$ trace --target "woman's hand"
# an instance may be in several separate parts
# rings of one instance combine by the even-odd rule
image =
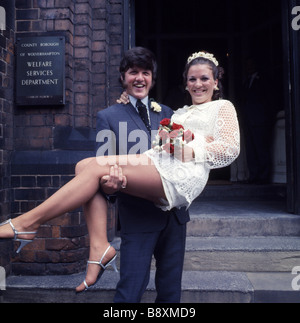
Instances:
[[[117,100],[115,101],[120,104],[125,104],[125,105],[129,103],[130,102],[129,97],[126,91],[124,91],[121,95],[121,97]]]
[[[110,167],[110,174],[106,175],[101,178],[100,183],[102,189],[105,194],[109,195],[113,194],[122,189],[126,188],[127,182],[127,178],[123,175],[122,170],[122,168],[117,165]]]
[[[194,160],[195,158],[194,150],[190,147],[186,145],[184,145],[181,147],[175,146],[174,149],[174,157],[182,162],[189,162]]]
[[[207,143],[210,143],[214,141],[214,137],[210,136],[206,136],[205,139]]]

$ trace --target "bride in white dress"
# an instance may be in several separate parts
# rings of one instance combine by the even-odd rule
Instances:
[[[225,167],[231,164],[239,156],[239,129],[235,110],[231,102],[224,100],[214,101],[185,107],[176,111],[171,120],[177,124],[184,125],[184,129],[189,129],[194,133],[195,139],[186,145],[193,150],[193,156],[192,160],[184,162],[176,158],[170,158],[165,151],[158,153],[154,150],[147,151],[146,154],[153,160],[156,167],[160,174],[166,197],[165,205],[159,206],[165,210],[169,210],[175,207],[189,207],[192,202],[204,189],[208,179],[210,169]]]
[[[228,101],[219,99],[221,85],[219,81],[222,71],[213,55],[205,52],[194,53],[188,60],[184,75],[186,88],[191,96],[194,105],[177,110],[172,118],[173,122],[180,124],[194,133],[194,139],[179,149],[171,156],[164,152],[157,152],[152,149],[141,155],[136,156],[135,162],[131,163],[133,156],[107,156],[92,158],[79,163],[85,165],[84,169],[72,180],[36,208],[14,219],[3,222],[0,226],[0,239],[11,239],[21,242],[18,252],[28,243],[33,241],[39,227],[44,223],[65,213],[75,209],[91,200],[99,190],[99,181],[108,174],[114,164],[121,165],[122,170],[121,177],[123,181],[122,192],[153,201],[160,207],[167,210],[174,207],[189,206],[192,202],[202,191],[206,185],[210,169],[224,167],[229,165],[239,156],[239,126],[234,106]],[[100,198],[101,209],[97,213],[99,245],[103,247],[100,255],[104,254],[99,262],[89,262],[100,266],[97,276],[84,281],[77,291],[81,291],[91,286],[99,279],[106,268],[111,265],[115,268],[116,251],[108,244],[106,230],[107,204],[105,198]]]

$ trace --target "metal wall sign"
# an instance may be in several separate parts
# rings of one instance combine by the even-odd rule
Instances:
[[[16,47],[16,104],[24,106],[33,105],[61,105],[65,104],[65,36],[37,36],[35,37],[18,37]]]

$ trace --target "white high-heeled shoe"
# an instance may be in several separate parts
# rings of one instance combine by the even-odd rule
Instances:
[[[20,253],[20,252],[23,248],[24,247],[28,244],[32,242],[33,242],[34,239],[31,240],[27,239],[22,239],[17,237],[20,235],[35,235],[38,233],[36,232],[21,232],[17,231],[12,223],[12,220],[10,219],[0,224],[0,226],[5,226],[3,225],[9,224],[11,227],[14,233],[14,237],[10,239],[12,239],[14,241],[20,242],[20,245],[16,252],[16,253]]]
[[[83,281],[84,287],[85,285],[85,290],[82,291],[86,291],[91,287],[97,283],[100,279],[102,275],[107,268],[107,267],[112,266],[115,272],[118,272],[116,265],[116,262],[117,254],[112,258],[104,265],[103,266],[102,262],[105,256],[109,250],[112,246],[110,245],[106,250],[103,255],[100,261],[99,262],[95,261],[87,261],[87,265],[86,270],[87,273],[88,265],[91,264],[95,264],[100,266],[101,268],[101,269],[95,282],[95,283],[89,286],[86,281],[86,280]]]

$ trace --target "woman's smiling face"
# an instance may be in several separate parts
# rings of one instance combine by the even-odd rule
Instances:
[[[191,66],[188,72],[187,79],[187,88],[191,96],[193,104],[197,105],[205,103],[212,101],[212,99],[215,87],[218,85],[218,80],[214,80],[213,74],[212,70],[210,66],[206,64],[197,64]]]

